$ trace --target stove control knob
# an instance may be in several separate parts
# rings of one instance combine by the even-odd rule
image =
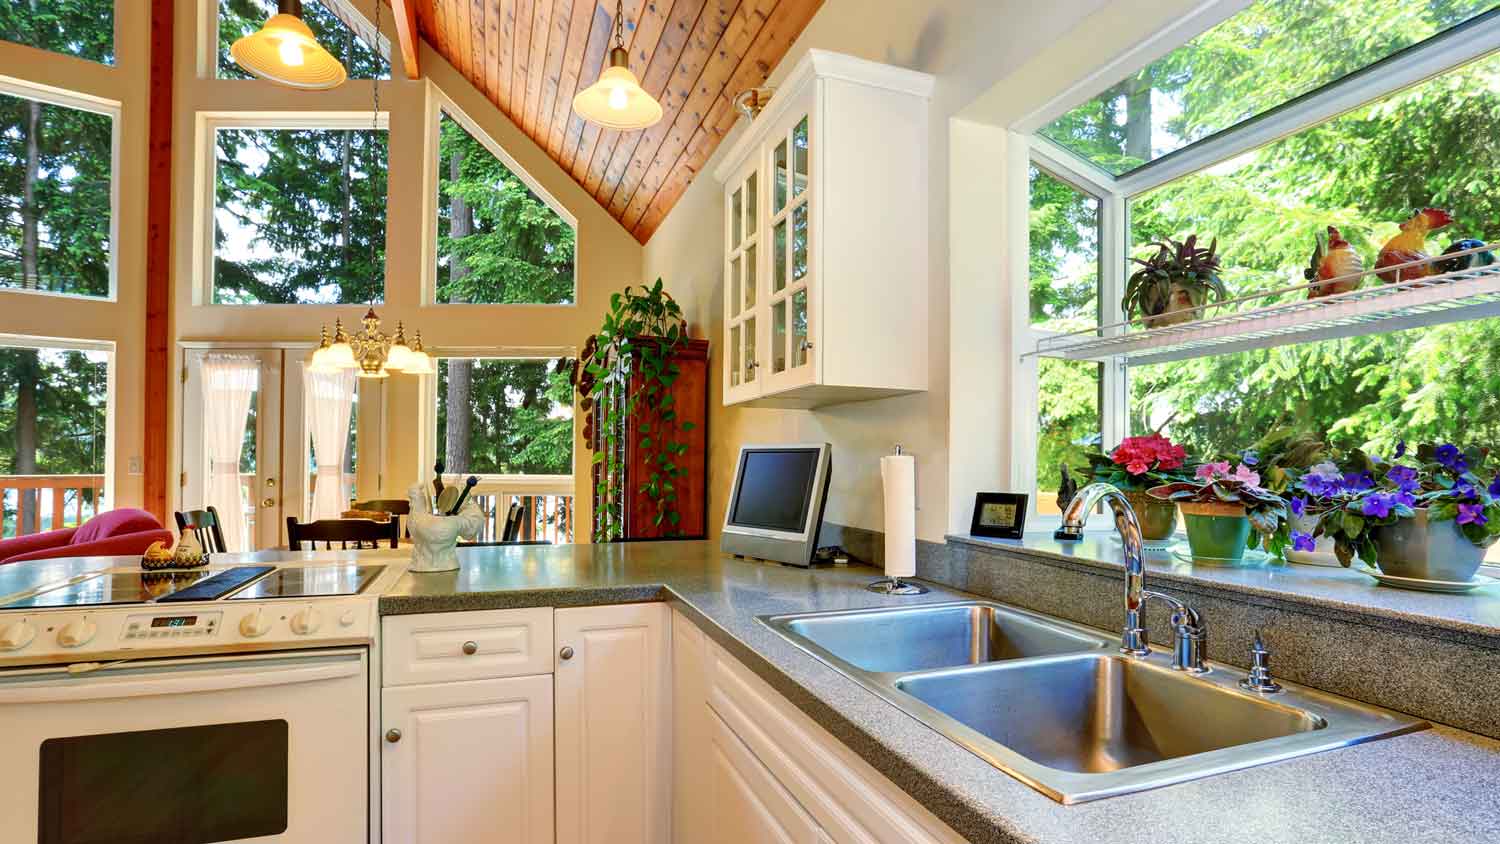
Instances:
[[[357,614],[352,608],[344,612],[339,618],[338,623],[344,627],[351,627],[357,622]]]
[[[97,625],[84,616],[78,620],[70,622],[62,627],[57,634],[57,640],[59,645],[66,648],[75,648],[86,644],[92,640],[97,632]]]
[[[264,635],[270,631],[271,623],[263,618],[261,609],[257,609],[242,618],[239,624],[239,633],[248,638],[254,638]]]
[[[317,631],[321,623],[321,613],[312,606],[308,606],[294,614],[289,622],[293,632],[300,635],[308,635]]]
[[[35,638],[36,629],[24,618],[0,628],[0,651],[8,651],[19,650],[25,647]]]

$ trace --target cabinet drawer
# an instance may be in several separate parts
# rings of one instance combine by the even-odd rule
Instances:
[[[455,612],[385,617],[382,624],[383,686],[392,686],[553,673],[553,610],[549,608]]]

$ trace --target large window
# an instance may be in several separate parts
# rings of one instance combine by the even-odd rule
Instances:
[[[107,414],[110,354],[101,350],[0,346],[0,501],[3,505],[3,535],[9,537],[76,525],[98,512],[105,486],[108,423]]]
[[[575,229],[510,168],[448,114],[440,114],[438,269],[435,296],[438,303],[509,304],[569,304],[575,301]]]
[[[0,232],[0,288],[22,289],[88,297],[108,297],[111,292],[111,197],[113,120],[110,116],[0,92]]]
[[[216,200],[213,239],[213,302],[223,304],[311,304],[380,303],[384,298],[387,132],[369,128],[315,129],[220,128],[216,133]]]
[[[0,39],[107,64],[114,63],[114,14],[115,0],[11,0],[0,5]]]
[[[1433,205],[1451,211],[1454,222],[1427,239],[1432,254],[1463,238],[1500,241],[1500,55],[1500,8],[1492,2],[1288,2],[1261,0],[1087,103],[1053,120],[1039,132],[1050,142],[1033,147],[1038,160],[1070,175],[1067,181],[1035,166],[1030,170],[1030,340],[1094,325],[1088,294],[1098,290],[1101,325],[1121,321],[1119,286],[1132,269],[1124,260],[1163,238],[1217,240],[1231,297],[1301,285],[1316,236],[1335,225],[1372,266],[1379,249],[1417,209]],[[1074,445],[1113,446],[1121,436],[1160,430],[1202,455],[1239,450],[1273,428],[1286,427],[1324,434],[1336,445],[1389,453],[1399,439],[1490,445],[1500,440],[1500,317],[1422,326],[1397,325],[1375,333],[1125,367],[1041,358],[1033,385],[1040,414],[1033,447],[1039,488],[1054,488],[1058,463],[1070,462]],[[1224,131],[1258,115],[1266,131],[1239,135]],[[1307,295],[1298,291],[1249,300],[1243,310]],[[1119,262],[1102,261],[1096,281],[1086,269],[1113,247]],[[1097,252],[1088,238],[1101,231]]]
[[[372,34],[358,33],[334,10],[342,0],[333,0],[328,6],[318,0],[304,0],[302,17],[321,45],[342,62],[351,79],[389,78],[389,66],[383,57],[369,46],[368,39]],[[257,31],[279,9],[276,0],[218,0],[218,41],[217,62],[218,76],[222,78],[245,79],[253,78],[234,61],[230,54],[230,47],[239,38]],[[352,15],[349,20],[360,20]]]

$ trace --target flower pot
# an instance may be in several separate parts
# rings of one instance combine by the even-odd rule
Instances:
[[[1170,538],[1176,529],[1177,513],[1177,502],[1156,498],[1143,491],[1121,491],[1136,514],[1141,528],[1143,539],[1150,541],[1162,541]]]
[[[1284,553],[1288,562],[1306,565],[1329,567],[1341,567],[1335,552],[1335,540],[1327,535],[1316,537],[1314,551],[1297,551],[1289,546]],[[1311,534],[1316,529],[1321,513],[1306,512],[1302,517],[1288,514],[1288,524],[1291,531]]]
[[[1429,522],[1427,508],[1417,508],[1413,518],[1403,518],[1393,525],[1376,527],[1372,535],[1378,547],[1378,567],[1382,572],[1397,577],[1454,582],[1468,582],[1474,578],[1489,546],[1476,546],[1460,531],[1455,521]]]
[[[1143,315],[1143,323],[1147,329],[1175,325],[1200,319],[1203,309],[1195,300],[1190,288],[1177,281],[1172,281],[1169,286],[1167,300],[1164,310],[1159,314]]]
[[[1243,563],[1250,536],[1251,524],[1244,508],[1241,504],[1181,502],[1180,507],[1184,517],[1190,551],[1195,564],[1237,566]]]

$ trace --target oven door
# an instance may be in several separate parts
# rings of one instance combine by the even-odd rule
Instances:
[[[212,842],[277,842],[281,844],[354,844],[367,841],[369,676],[366,652],[361,649],[296,654],[162,660],[109,665],[89,673],[71,673],[64,667],[0,673],[0,758],[6,784],[0,795],[5,841],[71,844],[208,844]]]

